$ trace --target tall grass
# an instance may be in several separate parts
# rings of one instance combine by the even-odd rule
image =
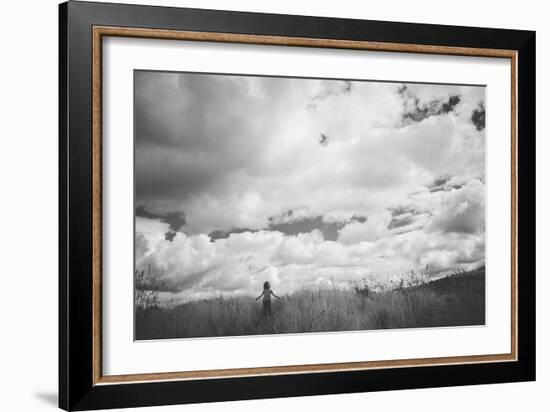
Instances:
[[[267,318],[262,315],[261,304],[248,297],[224,297],[187,303],[174,307],[136,306],[136,339],[147,339],[228,336],[292,333],[342,331],[449,326],[476,325],[485,324],[485,269],[481,268],[475,271],[463,273],[426,283],[415,282],[407,284],[400,282],[392,289],[361,287],[357,285],[345,290],[337,289],[300,291],[273,302],[273,315]]]

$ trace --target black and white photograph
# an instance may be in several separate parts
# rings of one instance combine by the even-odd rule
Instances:
[[[485,90],[483,86],[282,77],[135,70],[134,75],[135,188],[135,336],[136,340],[203,337],[485,325]]]

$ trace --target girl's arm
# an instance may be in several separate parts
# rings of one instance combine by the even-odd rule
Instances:
[[[280,297],[276,295],[272,290],[271,293],[275,298],[280,299]]]
[[[263,292],[256,298],[255,299],[256,301],[261,298],[264,294],[264,292]]]

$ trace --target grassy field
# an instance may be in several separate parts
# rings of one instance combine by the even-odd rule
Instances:
[[[223,298],[192,302],[169,308],[156,307],[136,308],[136,340],[152,339],[294,333],[362,330],[448,326],[481,325],[485,324],[485,267],[474,271],[462,273],[414,286],[395,285],[393,289],[375,292],[367,288],[355,287],[345,290],[330,290],[300,291],[273,302],[273,315],[267,318],[262,315],[261,303],[247,297]]]

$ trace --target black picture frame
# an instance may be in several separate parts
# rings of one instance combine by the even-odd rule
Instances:
[[[313,395],[525,381],[535,380],[535,88],[535,32],[527,31],[297,16],[70,1],[59,5],[59,406],[66,410],[84,410]],[[310,373],[300,373],[208,379],[158,381],[99,385],[94,382],[93,320],[94,316],[92,262],[94,258],[93,250],[92,101],[92,39],[94,26],[104,26],[260,35],[474,48],[517,51],[517,182],[520,187],[517,202],[518,277],[517,282],[517,361],[456,364]]]

